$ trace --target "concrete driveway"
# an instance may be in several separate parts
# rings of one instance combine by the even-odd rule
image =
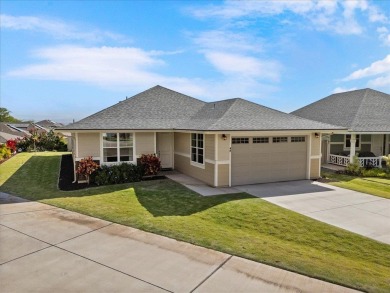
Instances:
[[[356,233],[382,242],[390,244],[390,200],[354,191],[336,187],[323,183],[306,180],[298,181],[275,183],[250,185],[240,186],[235,188],[253,195],[280,206],[297,212],[315,219]]]
[[[355,292],[346,288],[248,260],[124,226],[35,202],[30,202],[0,193],[0,283],[2,292],[171,292]]]

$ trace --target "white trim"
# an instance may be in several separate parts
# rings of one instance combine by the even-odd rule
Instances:
[[[233,136],[229,135],[229,183],[228,183],[230,188],[232,186],[231,182],[232,184],[232,164],[231,160],[232,158],[231,152],[232,148],[232,137]]]
[[[322,155],[321,154],[319,155],[314,155],[310,156],[310,159],[321,159]]]
[[[175,145],[175,137],[174,139],[175,134],[172,132],[171,138],[172,136],[171,149],[172,153],[171,154],[172,165],[172,169],[174,169],[175,163],[174,153]]]
[[[307,136],[309,137],[308,138],[307,147],[308,147],[307,154],[307,166],[306,175],[306,179],[310,179],[311,163],[311,150],[312,146],[311,142],[312,140],[312,134],[311,134]]]
[[[218,162],[218,136],[216,133],[214,136],[214,156],[215,162]],[[218,163],[215,163],[214,166],[214,186],[217,187],[218,185]]]
[[[184,157],[191,158],[191,155],[189,154],[178,152],[174,152],[174,155],[179,155]]]
[[[97,156],[93,156],[92,159],[95,160],[99,160],[101,163],[100,159],[101,158]],[[82,160],[80,159],[84,159],[84,157],[76,157],[75,160],[76,162]]]
[[[205,169],[205,164],[201,164],[196,162],[190,161],[190,165],[203,169]]]
[[[75,157],[78,157],[78,147],[79,143],[78,134],[76,131],[75,136],[76,145],[75,150]]]
[[[228,160],[222,160],[220,161],[214,162],[218,165],[230,164],[230,161]]]
[[[206,135],[202,132],[191,132],[189,136],[190,142],[190,151],[189,149],[190,159],[191,165],[204,169],[205,169],[206,157]],[[196,134],[196,142],[198,142],[198,134],[202,134],[203,136],[203,147],[201,148],[203,151],[203,163],[195,162],[197,161],[192,161],[192,134]],[[196,145],[196,149],[199,149],[198,145],[197,147]]]
[[[156,136],[157,136],[156,132],[154,132],[154,154],[158,155],[157,154],[157,140]]]
[[[136,145],[136,140],[135,133],[133,132],[123,131],[121,132],[100,132],[100,164],[103,165],[111,165],[123,163],[130,163],[136,165],[137,165]],[[117,156],[119,161],[120,159],[120,148],[119,137],[119,133],[128,133],[132,134],[133,140],[133,160],[131,161],[126,161],[108,162],[104,162],[104,153],[103,148],[104,150],[103,143],[103,134],[105,133],[116,133],[117,135]]]

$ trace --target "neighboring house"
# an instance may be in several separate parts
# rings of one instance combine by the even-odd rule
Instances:
[[[40,126],[44,128],[49,130],[57,128],[64,126],[62,123],[58,123],[51,120],[45,119],[47,120],[42,120],[35,123],[35,124]]]
[[[8,140],[13,139],[22,138],[29,135],[28,131],[25,131],[21,129],[14,127],[9,123],[7,122],[0,122],[0,143],[4,143]]]
[[[59,131],[68,131],[72,133],[74,144],[73,156],[75,169],[79,160],[90,155],[101,164],[109,165],[124,162],[136,163],[141,154],[157,153],[160,158],[163,168],[172,168],[214,186],[226,186],[316,178],[320,177],[321,134],[344,129],[333,125],[312,121],[281,112],[238,98],[208,103],[159,86],[156,86],[88,117],[59,129]]]
[[[334,131],[332,135],[323,137],[322,147],[323,163],[330,163],[345,166],[350,162],[355,155],[359,156],[359,161],[362,166],[368,164],[381,167],[381,160],[380,156],[389,154],[390,150],[390,95],[385,93],[370,89],[363,89],[334,94],[290,113],[304,118],[326,123],[342,126],[349,129],[344,131]]]
[[[29,132],[36,129],[38,133],[48,132],[48,129],[45,128],[35,123],[29,122],[23,123],[8,123],[8,127],[9,126],[15,129],[21,130],[27,133],[31,133]]]

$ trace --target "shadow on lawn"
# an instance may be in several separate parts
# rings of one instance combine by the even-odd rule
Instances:
[[[202,196],[188,189],[180,184],[169,179],[159,180],[151,182],[143,182],[134,184],[134,188],[136,196],[140,204],[150,212],[154,217],[167,216],[188,216],[231,201],[254,198],[254,197],[246,193],[226,194],[211,196]]]
[[[30,200],[39,200],[66,197],[76,197],[98,195],[121,190],[129,188],[129,184],[112,185],[97,187],[93,187],[84,189],[69,191],[63,191],[58,189],[59,163],[61,156],[47,156],[33,155],[8,179],[0,186],[0,191],[24,198]]]

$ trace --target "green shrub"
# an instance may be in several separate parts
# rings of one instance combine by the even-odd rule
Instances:
[[[362,176],[367,177],[375,177],[390,178],[390,169],[380,168],[372,168],[370,169],[363,169],[362,172]]]
[[[142,166],[137,166],[133,164],[123,163],[122,164],[109,166],[104,165],[91,174],[91,181],[97,185],[102,185],[117,184],[134,182],[141,181],[144,171]]]
[[[56,134],[52,129],[48,132],[39,132],[35,129],[30,131],[30,136],[25,136],[24,138],[17,140],[17,148],[23,151],[67,151],[67,146],[63,137],[59,134]]]
[[[144,175],[156,175],[161,169],[161,163],[160,158],[155,155],[157,154],[142,154],[142,155],[139,161],[144,170]]]
[[[0,147],[0,160],[3,160],[8,158],[11,157],[12,152],[11,151],[5,144],[1,144]]]
[[[349,163],[346,168],[345,171],[345,173],[351,175],[360,176],[362,172],[362,167],[360,167],[359,161],[357,156],[354,156],[353,159],[352,163]]]

